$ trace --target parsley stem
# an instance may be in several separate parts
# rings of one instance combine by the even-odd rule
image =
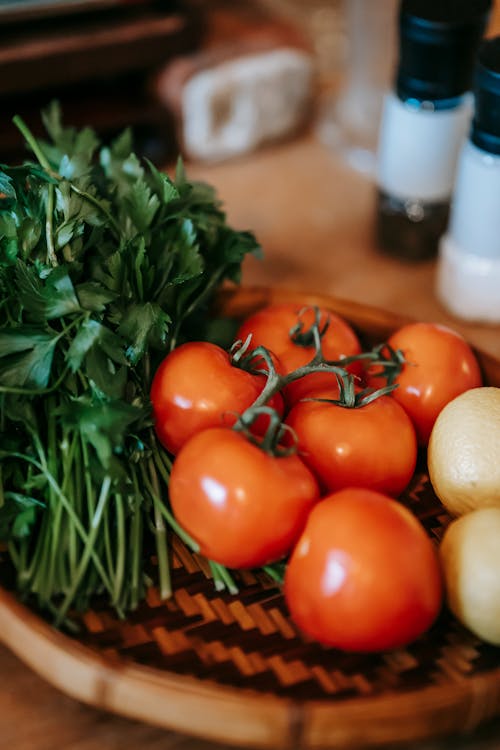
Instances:
[[[109,497],[112,481],[109,476],[105,476],[101,486],[100,492],[95,512],[91,520],[90,532],[87,538],[79,566],[64,600],[56,615],[55,624],[56,628],[60,625],[72,603],[81,580],[87,568],[94,550],[94,546],[106,505]]]
[[[133,510],[130,531],[131,569],[131,575],[130,598],[129,605],[132,610],[137,608],[141,593],[142,549],[143,518],[141,511],[142,500],[138,480],[137,473],[134,468],[131,473],[133,488]]]
[[[81,499],[83,495],[82,480],[82,470],[80,448],[78,431],[75,430],[70,451],[71,451],[71,461],[68,461],[63,467],[65,477],[69,475],[68,483],[71,482],[72,489],[72,493],[76,513],[81,516]],[[69,561],[70,578],[74,576],[77,566],[77,562],[79,558],[79,542],[75,527],[73,523],[69,523],[68,533]]]
[[[37,140],[23,120],[18,114],[13,117],[13,124],[17,127],[32,150],[42,167],[52,176],[54,175],[53,171],[48,160],[40,146]]]
[[[52,521],[50,525],[50,535],[54,541],[48,550],[47,573],[47,587],[45,590],[45,598],[49,598],[48,589],[51,585],[58,585],[55,580],[56,560],[61,557],[60,540],[60,529],[62,521],[63,512],[63,507],[61,503],[57,502],[53,488],[49,489],[49,516],[52,516]],[[54,395],[50,395],[47,401],[46,415],[47,421],[47,464],[50,472],[57,479],[58,460],[57,439],[57,429],[55,413],[56,404]],[[67,482],[63,481],[61,487],[61,491],[66,494],[67,492]]]
[[[108,513],[106,512],[102,522],[102,534],[104,550],[104,554],[110,579],[113,583],[113,600],[114,598],[116,589],[115,584],[115,567],[112,550],[112,546],[109,522]]]
[[[46,220],[45,229],[47,249],[47,262],[54,267],[58,266],[58,261],[54,245],[53,228],[54,198],[54,187],[53,183],[50,183],[47,188],[47,199]]]
[[[231,595],[235,595],[238,594],[239,589],[227,568],[219,563],[212,561],[208,561],[216,582],[216,589],[217,587],[217,581],[221,581]],[[220,589],[220,583],[219,585],[219,591]]]
[[[272,565],[266,565],[262,567],[264,571],[272,580],[282,586],[284,580],[284,576],[283,571],[280,567],[280,563]],[[282,566],[284,570],[284,566]]]
[[[172,592],[167,551],[167,534],[161,510],[163,504],[160,497],[160,489],[158,480],[153,461],[149,458],[148,463],[150,478],[149,482],[144,466],[143,468],[145,483],[149,490],[153,501],[155,534],[158,563],[160,597],[162,600],[170,598]]]
[[[169,509],[166,503],[161,502],[159,508],[162,515],[172,529],[183,542],[189,547],[192,552],[198,553],[200,550],[199,546],[179,524]],[[166,464],[167,458],[161,454],[156,446],[153,450],[153,458],[157,468],[166,486],[168,486],[169,480],[169,471],[171,467]]]
[[[14,543],[11,539],[8,543],[7,547],[9,555],[13,563],[15,568],[19,571],[21,567],[21,556],[18,552]]]
[[[220,574],[217,564],[210,560],[208,562],[211,573],[212,573],[213,583],[216,591],[223,591],[226,587],[225,583]]]
[[[190,549],[193,553],[199,553],[200,549],[198,544],[190,536],[178,523],[175,518],[164,503],[161,503],[160,507],[160,511],[163,516],[172,529],[177,535]]]
[[[124,579],[125,565],[125,558],[126,552],[124,540],[125,540],[125,521],[123,504],[124,500],[120,493],[116,493],[114,498],[116,514],[116,529],[117,551],[115,571],[113,603],[116,606],[119,602]]]
[[[69,373],[69,367],[65,367],[61,374],[53,384],[43,389],[31,389],[19,387],[4,386],[0,386],[0,393],[9,393],[30,396],[39,396],[48,394],[57,390]],[[68,330],[67,328],[64,332]]]
[[[96,207],[106,218],[113,229],[118,239],[121,239],[121,230],[120,226],[113,216],[106,208],[101,201],[100,201],[91,194],[79,188],[73,183],[69,181],[69,186],[72,192],[77,194]]]
[[[169,477],[172,466],[172,464],[166,455],[155,446],[153,449],[153,455],[157,468],[160,473],[162,478],[164,481],[167,487],[169,483]]]
[[[42,473],[50,486],[54,489],[56,494],[66,509],[85,545],[88,540],[88,535],[80,519],[76,513],[71,503],[61,490],[53,476],[50,473],[43,459],[38,461],[31,456],[17,452],[10,452],[9,455],[25,461],[37,467]],[[94,549],[92,555],[94,563],[105,586],[110,593],[112,590],[111,584],[100,559]],[[34,436],[34,440],[37,445],[37,449],[41,449],[41,444],[37,436]]]
[[[63,178],[53,170],[47,158],[33,134],[20,116],[16,115],[13,119],[13,122],[19,130],[32,150],[40,164],[47,172],[49,176],[59,181]],[[70,181],[68,181],[71,190],[98,208],[106,217],[110,225],[114,230],[119,239],[121,236],[121,230],[119,224],[112,215],[100,201],[86,191],[82,190]],[[57,257],[55,264],[57,266]]]
[[[209,297],[220,282],[223,277],[226,270],[226,266],[220,266],[205,283],[205,285],[202,291],[188,306],[182,313],[179,313],[176,325],[170,341],[170,352],[176,347],[181,327],[185,319],[190,315]]]

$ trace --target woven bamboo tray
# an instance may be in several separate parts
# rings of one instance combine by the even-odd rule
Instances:
[[[62,691],[86,703],[136,719],[217,741],[276,750],[373,747],[422,739],[473,728],[486,719],[500,713],[500,649],[482,644],[444,611],[431,631],[408,648],[377,655],[344,654],[303,639],[290,621],[280,592],[265,578],[249,572],[243,575],[238,597],[214,591],[204,560],[190,554],[181,544],[174,544],[172,559],[175,595],[162,605],[155,590],[150,590],[147,601],[123,623],[109,610],[96,608],[82,618],[83,631],[76,639],[60,633],[0,588],[0,639],[28,665]],[[220,295],[216,313],[240,318],[265,304],[290,300],[323,305],[346,317],[369,342],[382,341],[406,319],[374,309],[322,296],[266,289],[244,289]],[[449,519],[432,492],[424,466],[402,498],[422,521],[432,538],[439,539]],[[487,383],[500,386],[500,362],[478,352]]]

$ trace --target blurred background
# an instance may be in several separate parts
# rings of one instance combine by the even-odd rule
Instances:
[[[386,201],[397,246],[392,258],[379,241],[380,198],[376,175],[381,115],[387,92],[394,88],[398,58],[398,0],[163,0],[1,0],[0,5],[0,162],[17,163],[27,157],[22,138],[11,119],[19,113],[38,137],[44,132],[40,111],[55,99],[61,103],[64,122],[80,128],[90,124],[107,142],[128,126],[133,130],[136,152],[170,172],[179,153],[188,164],[188,175],[214,185],[234,226],[253,230],[264,249],[264,260],[246,259],[244,270],[245,284],[268,284],[326,293],[418,318],[452,323],[474,343],[500,355],[500,340],[484,324],[452,314],[435,293],[436,249],[404,258],[403,237],[411,249],[416,239],[427,245],[427,231],[441,233],[447,218],[448,204],[439,207],[439,232],[433,203],[428,218],[424,203],[403,201],[394,215],[391,200]],[[470,12],[470,8],[488,8],[486,37],[500,33],[500,3],[489,0],[437,2],[439,12]],[[408,6],[433,11],[434,3],[417,0]],[[415,151],[410,135],[406,150]]]
[[[313,125],[322,141],[338,147],[347,139],[372,150],[382,90],[389,80],[393,62],[396,0],[309,0],[240,0],[236,3],[226,0],[5,0],[0,5],[1,44],[0,49],[0,159],[12,161],[20,156],[21,140],[10,121],[15,113],[21,114],[36,131],[41,129],[39,110],[56,97],[61,103],[66,120],[77,126],[92,124],[105,137],[111,137],[125,126],[133,126],[138,150],[157,160],[168,161],[181,150],[187,158],[207,160],[225,159],[251,151],[266,143],[295,136],[302,128]]]

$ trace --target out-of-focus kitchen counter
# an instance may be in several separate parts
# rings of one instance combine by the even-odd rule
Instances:
[[[500,357],[500,326],[490,327],[464,324],[451,319],[436,301],[434,294],[435,262],[409,266],[377,254],[372,238],[373,186],[317,142],[310,133],[296,140],[230,163],[208,166],[188,166],[188,173],[193,177],[205,179],[216,186],[234,225],[255,230],[264,248],[264,260],[251,259],[244,265],[243,284],[270,284],[331,294],[379,306],[418,318],[445,322],[462,331],[473,343]],[[112,716],[82,705],[63,695],[40,679],[5,649],[0,648],[0,748],[12,750],[159,750],[215,750],[215,745]],[[500,720],[467,737],[453,738],[412,746],[412,750],[492,750],[500,746]]]

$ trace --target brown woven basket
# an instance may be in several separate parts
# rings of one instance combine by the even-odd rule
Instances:
[[[265,577],[248,572],[241,575],[241,594],[234,596],[214,591],[206,563],[175,542],[172,554],[174,597],[162,604],[155,589],[150,590],[146,601],[125,621],[119,621],[109,609],[96,609],[83,616],[84,631],[75,639],[56,631],[7,592],[0,590],[0,638],[25,662],[59,689],[85,702],[133,718],[218,741],[264,748],[364,748],[416,740],[473,728],[486,719],[500,713],[500,650],[480,642],[444,611],[431,631],[407,648],[376,655],[343,654],[303,638],[289,619],[280,591]],[[245,289],[220,295],[216,313],[239,318],[266,304],[292,300],[323,305],[347,318],[368,342],[381,341],[407,320],[378,310],[328,297],[267,289]],[[424,466],[402,499],[423,522],[430,536],[438,540],[449,519],[433,493]],[[500,361],[477,352],[487,384],[500,386]]]

